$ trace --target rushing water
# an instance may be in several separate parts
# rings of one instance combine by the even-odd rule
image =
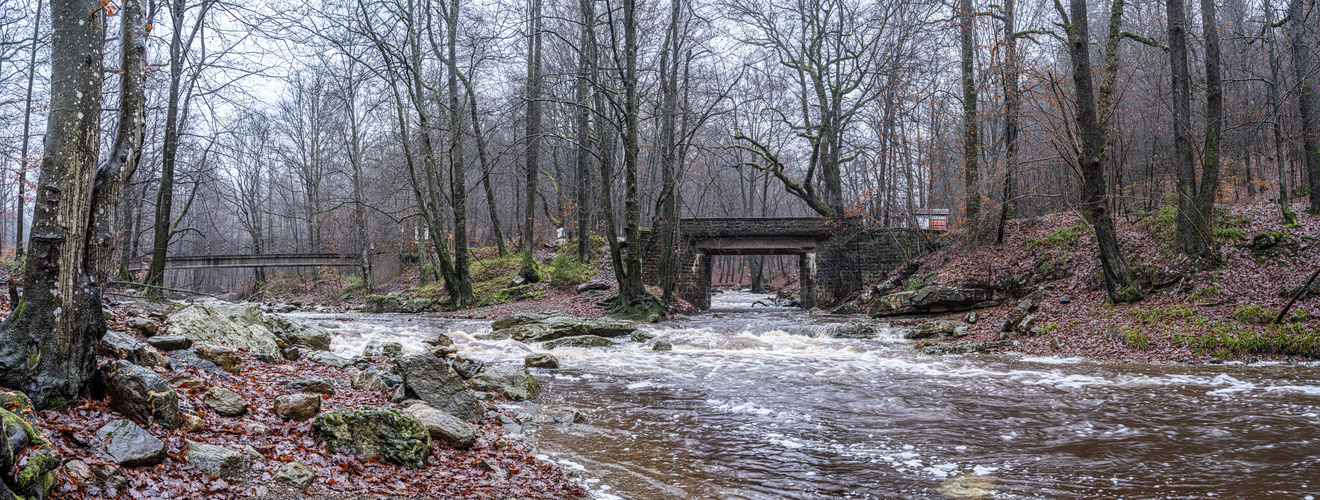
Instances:
[[[689,319],[644,327],[675,346],[672,352],[651,351],[651,344],[628,343],[612,348],[563,348],[555,350],[563,369],[536,372],[545,390],[539,405],[585,408],[591,423],[541,426],[534,438],[546,457],[579,470],[598,498],[658,499],[671,498],[767,499],[882,498],[939,499],[956,492],[940,488],[970,473],[997,498],[1320,498],[1320,368],[1316,365],[1228,365],[1208,366],[1100,364],[1085,361],[1013,356],[927,356],[914,351],[896,328],[875,341],[813,338],[819,326],[861,317],[812,317],[797,309],[748,307],[763,296],[728,294],[716,297],[713,311]],[[355,356],[369,339],[400,341],[408,351],[421,350],[421,341],[447,332],[468,356],[491,361],[517,361],[540,346],[473,338],[489,329],[488,323],[399,315],[360,315],[339,324],[336,351]],[[325,322],[333,316],[311,315]]]

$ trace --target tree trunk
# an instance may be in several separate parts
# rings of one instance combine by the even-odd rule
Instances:
[[[100,289],[90,272],[88,246],[98,154],[102,85],[103,13],[97,0],[52,0],[53,22],[51,93],[43,162],[36,190],[30,252],[25,259],[23,299],[0,326],[0,385],[25,391],[39,410],[62,405],[83,394],[96,366],[95,349],[107,329],[101,311]]]
[[[24,122],[22,130],[22,139],[19,174],[17,185],[16,235],[15,239],[16,259],[24,257],[25,236],[24,232],[26,173],[30,163],[28,156],[30,137],[30,125],[32,112],[33,92],[36,69],[36,59],[39,46],[38,42],[43,11],[41,7],[44,2],[38,1],[36,16],[33,29],[27,87],[24,110]]]
[[[1196,255],[1205,256],[1213,247],[1214,205],[1219,189],[1220,159],[1220,136],[1223,125],[1223,88],[1215,0],[1201,0],[1206,63],[1206,127],[1200,188],[1193,217],[1192,243],[1188,249],[1197,251]]]
[[[454,292],[452,303],[455,308],[461,308],[476,302],[474,297],[469,267],[469,257],[467,235],[466,212],[467,189],[465,179],[465,161],[462,144],[462,105],[459,94],[456,43],[457,20],[459,15],[459,0],[450,0],[447,26],[449,111],[451,139],[449,152],[451,199],[454,221]]]
[[[1005,178],[1003,182],[1000,218],[995,243],[1002,244],[1006,222],[1012,217],[1014,175],[1017,169],[1018,155],[1018,117],[1020,104],[1019,97],[1019,71],[1016,47],[1017,39],[1015,28],[1015,11],[1014,0],[1005,0],[1004,7],[1005,66],[1004,83],[1004,107]]]
[[[1168,41],[1172,80],[1172,100],[1174,120],[1174,154],[1173,159],[1177,181],[1178,202],[1177,207],[1175,244],[1179,252],[1195,257],[1202,253],[1194,236],[1193,213],[1196,209],[1196,175],[1194,167],[1191,134],[1190,99],[1190,77],[1187,58],[1187,33],[1184,0],[1166,0],[1166,11],[1168,26]]]
[[[524,220],[522,236],[522,249],[524,253],[520,274],[527,282],[532,283],[539,281],[540,277],[536,270],[534,258],[535,247],[535,219],[536,207],[535,202],[539,172],[539,156],[542,134],[541,125],[541,20],[542,0],[529,0],[528,73],[527,94],[525,190]]]
[[[639,115],[637,59],[638,45],[636,29],[636,0],[624,0],[623,9],[625,40],[625,72],[623,83],[625,90],[625,135],[624,139],[625,209],[625,237],[629,250],[625,262],[625,274],[619,277],[619,305],[627,312],[636,313],[648,307],[647,300],[650,294],[645,290],[642,274],[642,255],[639,230],[640,206],[637,175],[639,149]]]
[[[590,104],[591,83],[596,79],[596,61],[594,32],[595,22],[595,0],[579,0],[581,18],[579,73],[576,85],[576,100],[578,105],[576,118],[577,178],[578,258],[580,262],[588,262],[590,254],[590,212],[592,193],[590,180],[592,176],[590,167],[591,155],[589,146],[590,140]]]
[[[172,19],[173,32],[170,47],[170,80],[162,154],[162,168],[156,203],[152,256],[147,273],[148,295],[158,296],[162,293],[160,287],[164,285],[164,274],[169,242],[172,236],[172,201],[174,185],[174,175],[180,131],[180,90],[184,60],[182,37],[185,6],[184,0],[174,0],[170,11]]]
[[[1065,14],[1061,5],[1056,1],[1056,7],[1065,20],[1076,92],[1076,111],[1075,120],[1081,147],[1077,159],[1081,177],[1082,201],[1087,217],[1095,229],[1106,290],[1111,301],[1118,303],[1136,300],[1140,297],[1121,251],[1106,198],[1105,177],[1107,130],[1100,120],[1092,79],[1086,0],[1070,0],[1071,16]],[[1118,65],[1117,50],[1120,33],[1123,0],[1113,0],[1109,38],[1105,57],[1104,80],[1099,101],[1101,109],[1108,109],[1112,81]]]
[[[1305,169],[1309,194],[1309,202],[1308,213],[1320,214],[1320,158],[1317,151],[1313,90],[1309,57],[1310,50],[1307,38],[1309,34],[1306,26],[1307,8],[1303,0],[1292,0],[1290,4],[1291,46],[1294,73],[1299,91],[1297,95],[1304,159],[1301,163]],[[1315,1],[1305,2],[1314,7]]]
[[[974,47],[973,43],[974,15],[971,0],[961,0],[959,13],[961,58],[961,77],[963,93],[964,126],[963,135],[965,191],[966,191],[965,220],[973,242],[977,239],[979,233],[980,211],[979,170],[978,162],[979,148],[977,106],[977,92],[974,74]]]
[[[661,58],[662,111],[660,131],[662,186],[660,197],[660,214],[655,228],[660,244],[660,259],[658,265],[659,280],[662,291],[662,302],[666,307],[672,304],[677,283],[676,246],[678,234],[676,170],[676,125],[680,36],[678,31],[683,2],[675,1],[672,4],[670,24]]]
[[[1290,194],[1287,186],[1285,168],[1286,161],[1283,156],[1284,152],[1284,141],[1282,129],[1283,114],[1282,101],[1280,94],[1280,63],[1277,51],[1277,38],[1274,26],[1276,21],[1273,16],[1274,12],[1271,0],[1265,0],[1263,6],[1265,12],[1267,45],[1271,75],[1268,91],[1269,106],[1271,115],[1271,122],[1273,141],[1273,156],[1277,177],[1279,194],[1277,200],[1285,225],[1296,225],[1295,215],[1290,208]]]

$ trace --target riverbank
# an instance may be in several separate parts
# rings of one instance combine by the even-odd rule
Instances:
[[[117,303],[107,309],[110,330],[97,363],[104,366],[121,357],[150,369],[123,372],[146,385],[147,399],[130,408],[115,403],[116,396],[85,398],[65,408],[28,413],[62,461],[51,490],[53,498],[300,498],[323,499],[398,497],[428,499],[585,498],[585,490],[553,463],[537,458],[535,448],[510,436],[505,424],[521,417],[500,405],[506,396],[483,392],[484,415],[471,423],[470,441],[445,443],[432,429],[418,463],[406,464],[382,450],[382,457],[370,458],[354,445],[331,447],[318,416],[339,415],[335,411],[368,407],[386,412],[405,409],[418,395],[402,391],[396,351],[369,356],[336,357],[328,351],[298,347],[284,350],[278,362],[248,349],[202,348],[168,351],[147,347],[149,337],[157,345],[183,327],[157,320],[174,308]],[[288,395],[316,399],[315,412],[298,415],[280,400]],[[155,392],[151,380],[163,381],[177,398],[177,409],[162,413],[157,404],[168,399]],[[115,425],[141,407],[152,407],[131,434]],[[93,391],[114,393],[113,384],[102,381]],[[267,314],[267,324],[298,324],[297,320],[278,320]],[[443,339],[437,339],[438,353],[445,354]],[[293,326],[312,333],[316,325]],[[193,455],[212,452],[214,460]],[[181,417],[180,424],[170,425],[168,419]],[[353,431],[355,442],[364,430]]]
[[[1316,248],[1320,231],[1320,217],[1304,213],[1302,204],[1294,204],[1298,225],[1284,227],[1276,204],[1258,203],[1222,207],[1215,233],[1221,257],[1211,264],[1191,263],[1170,251],[1174,221],[1171,206],[1152,214],[1121,214],[1116,221],[1123,252],[1149,295],[1133,304],[1108,304],[1101,284],[1098,257],[1092,231],[1075,212],[1009,221],[1003,244],[983,243],[973,248],[951,239],[941,250],[920,257],[868,290],[872,296],[927,287],[987,290],[995,299],[982,303],[973,318],[964,310],[897,322],[910,325],[940,319],[968,328],[960,341],[987,342],[1017,340],[1013,351],[1042,356],[1082,357],[1101,360],[1159,362],[1287,361],[1320,357],[1320,321],[1313,298],[1320,295],[1320,281],[1304,292],[1279,325],[1270,323],[1320,265],[1320,252]],[[1030,325],[1007,324],[1011,313],[1030,296],[1036,301]]]

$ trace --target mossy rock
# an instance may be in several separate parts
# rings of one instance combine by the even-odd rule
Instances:
[[[363,312],[372,313],[391,313],[400,311],[400,302],[395,296],[369,295],[366,298],[366,302],[363,308]]]
[[[8,410],[0,410],[0,426],[6,439],[0,440],[0,470],[7,470],[12,467],[24,449],[18,446],[39,446],[41,450],[30,453],[27,458],[27,464],[15,474],[13,482],[0,486],[0,495],[8,490],[18,498],[28,498],[41,499],[47,496],[55,482],[53,471],[59,467],[60,463],[56,453],[39,429],[25,420],[18,414]],[[8,438],[11,429],[20,430],[24,439],[12,444]]]
[[[431,450],[431,437],[425,425],[417,418],[399,410],[364,406],[354,409],[343,409],[321,414],[313,421],[313,429],[327,444],[333,450],[347,446],[369,458],[379,457],[389,462],[410,467],[421,467]]]

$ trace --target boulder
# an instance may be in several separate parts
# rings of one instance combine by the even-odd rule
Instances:
[[[943,313],[969,310],[976,308],[981,304],[994,299],[991,290],[932,286],[927,286],[918,290],[901,292],[878,297],[868,312],[869,317],[880,317],[909,314]]]
[[[393,358],[402,354],[402,345],[397,342],[382,342],[373,340],[368,342],[364,349],[364,357],[378,357]]]
[[[203,404],[215,410],[217,414],[227,417],[236,417],[245,414],[248,410],[249,403],[238,394],[230,390],[219,387],[211,387],[203,394]]]
[[[553,354],[547,353],[533,353],[525,356],[524,361],[524,367],[533,368],[557,369],[560,367],[559,360]]]
[[[185,459],[188,464],[211,476],[228,477],[247,471],[250,466],[248,457],[240,452],[220,446],[201,443],[187,439]]]
[[[164,442],[154,436],[130,420],[118,419],[103,426],[97,431],[97,435],[105,444],[105,452],[107,456],[122,466],[131,467],[151,466],[163,462],[167,455],[167,448]]]
[[[185,373],[179,373],[172,376],[166,380],[171,386],[182,387],[189,389],[199,389],[203,388],[207,385],[195,376]],[[183,405],[181,402],[181,409]]]
[[[146,340],[147,344],[161,351],[171,351],[192,348],[193,341],[184,336],[176,335],[159,336],[151,337]]]
[[[429,406],[421,402],[406,407],[405,411],[419,420],[426,428],[432,439],[443,443],[455,449],[468,449],[475,443],[476,433],[472,426],[461,420],[449,414]]]
[[[276,473],[274,477],[276,481],[288,484],[299,489],[306,489],[314,483],[317,477],[314,471],[308,466],[301,462],[289,462],[282,466]]]
[[[459,356],[453,359],[451,366],[459,376],[465,379],[469,379],[485,368],[485,363],[481,361]]]
[[[649,331],[645,330],[638,329],[629,335],[630,341],[638,343],[643,343],[651,339],[655,338],[655,334]]]
[[[405,388],[433,407],[439,409],[466,421],[479,421],[484,414],[484,409],[467,388],[458,374],[441,359],[429,353],[419,353],[396,358],[396,370],[403,380]]]
[[[953,321],[938,319],[918,325],[913,329],[906,332],[904,337],[908,339],[922,339],[954,336],[961,325]]]
[[[368,295],[362,310],[367,313],[395,313],[400,311],[400,304],[397,298],[392,296]]]
[[[46,499],[55,482],[53,471],[60,466],[59,454],[45,438],[42,430],[11,411],[0,408],[0,434],[7,439],[0,440],[0,471],[5,471],[3,482],[0,482],[0,496],[7,497]],[[42,449],[27,453],[25,464],[15,463],[14,458],[23,454],[23,450],[29,446],[38,446]],[[13,441],[13,436],[23,436],[19,447]]]
[[[194,346],[193,350],[199,358],[213,363],[228,372],[236,374],[242,372],[242,361],[234,348],[209,344],[198,344]]]
[[[131,317],[126,321],[126,325],[131,328],[140,332],[145,336],[149,337],[155,335],[159,330],[159,326],[156,322],[146,318],[136,317]]]
[[[580,294],[586,292],[599,290],[603,291],[611,289],[611,285],[607,283],[599,281],[590,281],[576,286],[576,292]]]
[[[364,406],[359,408],[338,410],[321,414],[313,422],[313,430],[333,451],[346,446],[370,458],[378,457],[389,462],[411,467],[421,467],[431,448],[431,438],[428,430],[417,418],[399,410]]]
[[[1029,294],[1018,303],[1006,316],[1002,331],[1023,334],[1028,333],[1034,325],[1034,315],[1030,314],[1037,310],[1044,299],[1044,291],[1038,290]]]
[[[151,367],[166,364],[167,360],[161,355],[157,349],[129,335],[111,330],[106,332],[98,346],[98,354],[117,359],[123,359],[140,366]]]
[[[179,399],[177,394],[164,378],[152,370],[136,365],[124,360],[118,360],[99,367],[97,375],[106,395],[108,406],[121,414],[147,425],[155,423],[166,429],[173,429],[178,427],[180,423]]]
[[[881,324],[869,323],[833,323],[822,327],[816,330],[813,337],[822,338],[868,339],[875,338],[882,329]]]
[[[316,351],[322,351],[329,350],[332,339],[332,335],[327,329],[279,314],[266,314],[264,324],[271,332],[290,346],[300,346]]]
[[[334,395],[335,391],[332,382],[328,379],[322,377],[312,376],[307,376],[283,383],[283,386],[286,390],[294,392],[314,393],[330,395]]]
[[[192,305],[169,317],[168,324],[171,333],[189,338],[195,342],[224,346],[245,350],[254,354],[263,354],[273,356],[282,356],[275,337],[268,329],[259,325],[243,326],[231,320],[224,314],[211,305]]]
[[[663,339],[659,339],[654,342],[652,349],[654,351],[672,351],[673,347],[672,343]]]
[[[605,347],[614,346],[615,344],[611,339],[593,335],[583,335],[579,336],[565,337],[545,342],[542,346],[549,351],[560,347]]]
[[[353,389],[358,390],[362,390],[375,391],[393,389],[402,384],[402,379],[388,370],[377,366],[373,366],[354,374],[351,378],[350,384]]]
[[[296,420],[300,421],[309,419],[321,412],[321,396],[317,394],[300,393],[300,394],[283,395],[274,399],[274,412],[285,420]]]
[[[313,362],[343,368],[351,365],[352,361],[328,351],[313,351],[306,354],[307,359]]]
[[[495,340],[510,339],[527,342],[551,340],[564,337],[586,335],[588,331],[586,325],[582,323],[580,319],[557,311],[550,311],[545,313],[518,314],[495,321],[492,325],[492,331],[490,338]]]
[[[183,350],[170,351],[170,355],[175,359],[173,365],[177,368],[187,368],[189,367],[204,371],[214,371],[222,369],[214,363],[201,358],[198,354],[195,349],[185,349]]]
[[[400,307],[402,312],[411,313],[418,313],[427,311],[435,304],[435,300],[424,298],[413,298],[404,302]]]
[[[470,379],[471,386],[475,390],[496,392],[504,395],[514,401],[527,401],[534,400],[539,396],[541,389],[540,385],[525,366],[513,365],[509,364],[488,368]]]

